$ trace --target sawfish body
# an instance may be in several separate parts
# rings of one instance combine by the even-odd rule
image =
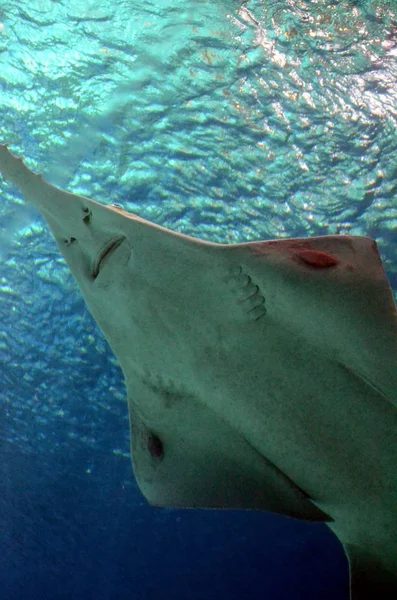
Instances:
[[[172,232],[112,205],[107,206],[51,186],[10,153],[6,146],[0,146],[0,172],[34,204],[45,218],[91,312],[118,359],[126,380],[130,421],[133,470],[140,489],[151,504],[164,506],[262,509],[297,518],[324,521],[343,543],[350,563],[351,598],[397,599],[397,324],[396,309],[374,240],[358,236],[332,236],[255,242],[232,245],[213,244]]]

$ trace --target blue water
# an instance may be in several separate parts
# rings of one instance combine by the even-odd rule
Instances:
[[[181,232],[219,242],[342,233],[365,234],[376,238],[392,287],[397,290],[397,86],[397,20],[395,3],[384,1],[227,0],[212,2],[195,0],[109,1],[2,0],[0,10],[0,138],[55,184],[106,203],[116,202],[144,217]],[[341,547],[325,527],[254,512],[171,510],[148,507],[137,489],[130,467],[127,411],[121,371],[88,311],[40,215],[23,203],[15,188],[1,181],[0,186],[0,363],[0,593],[2,599],[103,600],[239,600],[244,598],[286,600],[347,599],[347,567]]]

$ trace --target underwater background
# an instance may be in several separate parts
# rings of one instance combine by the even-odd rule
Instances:
[[[369,235],[377,241],[395,295],[397,287],[397,11],[395,1],[312,0],[155,0],[143,2],[128,0],[0,0],[0,143],[8,142],[12,150],[54,184],[105,203],[117,203],[140,216],[177,231],[211,241],[231,243],[264,239],[343,233]],[[147,600],[260,600],[347,600],[348,567],[340,544],[324,526],[251,511],[169,510],[149,507],[137,489],[130,466],[128,415],[121,371],[85,305],[40,215],[23,201],[15,188],[0,181],[0,599]]]

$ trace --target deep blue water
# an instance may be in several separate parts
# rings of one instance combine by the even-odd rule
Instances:
[[[396,166],[397,89],[397,22],[394,2],[317,1],[225,1],[214,3],[185,0],[95,2],[2,0],[0,11],[0,142],[7,142],[55,184],[104,202],[117,202],[141,216],[186,234],[221,242],[340,233],[367,234],[377,240],[394,293],[397,287],[397,173]],[[136,487],[130,467],[127,412],[121,371],[86,307],[40,216],[23,202],[14,188],[1,181],[0,224],[0,378],[0,593],[2,599],[105,600],[213,600],[267,599],[284,600],[347,599],[347,566],[341,546],[325,527],[255,512],[158,509],[148,506]]]

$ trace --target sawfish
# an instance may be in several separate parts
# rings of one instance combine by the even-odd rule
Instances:
[[[260,509],[299,519],[324,522],[342,543],[350,565],[350,599],[395,600],[397,592],[397,311],[376,243],[366,236],[337,235],[219,245],[174,232],[130,213],[115,204],[105,205],[54,187],[32,171],[5,146],[0,146],[0,172],[43,214],[88,306],[119,362],[125,378],[130,425],[132,465],[137,484],[148,502],[154,506]]]

